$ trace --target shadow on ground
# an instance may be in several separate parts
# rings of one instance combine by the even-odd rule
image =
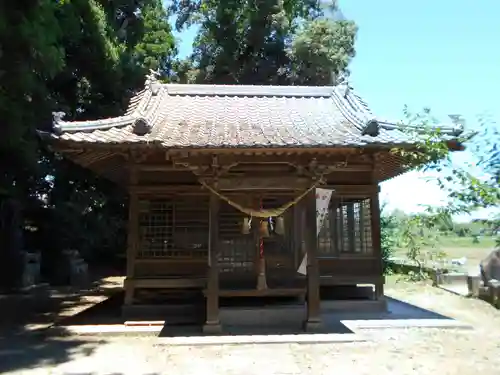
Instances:
[[[121,309],[123,301],[123,293],[116,293],[104,302],[98,304],[79,314],[61,321],[59,326],[100,325],[120,325],[125,323],[121,313]],[[269,326],[259,322],[261,324],[225,325],[223,335],[272,335],[295,334],[303,334],[302,321],[298,318],[296,322]],[[194,336],[203,336],[201,321],[200,324],[193,325],[191,324],[164,325],[158,337]],[[333,333],[337,334],[354,333],[338,321],[336,322],[331,321],[321,333]],[[242,314],[253,314],[252,309],[239,312]],[[168,322],[168,317],[160,319]],[[254,313],[258,313],[257,309]]]
[[[453,321],[452,318],[388,297],[387,301],[388,311],[354,312],[341,312],[329,310],[329,306],[334,306],[336,301],[322,301],[324,327],[318,334],[353,334],[352,330],[345,326],[342,322],[357,321],[382,321],[403,320],[446,320]],[[294,316],[290,317],[283,316],[283,324],[266,324],[267,321],[261,310],[243,309],[237,311],[238,319],[237,324],[224,324],[222,335],[283,335],[288,334],[300,335],[305,333],[302,326],[302,318]],[[77,326],[124,325],[124,320],[121,314],[121,308],[124,294],[120,292],[113,295],[105,301],[96,305],[81,313],[60,322],[60,326]],[[204,336],[200,324],[170,325],[165,324],[159,333],[151,333],[160,337],[197,336]],[[168,321],[168,317],[157,319]],[[291,312],[292,316],[297,312]]]
[[[91,341],[72,339],[67,339],[60,337],[50,337],[41,333],[25,336],[12,336],[0,338],[0,373],[6,373],[10,371],[35,369],[41,366],[55,366],[69,361],[74,355],[83,356],[87,356],[92,354],[97,345],[101,344],[103,341]]]
[[[72,337],[64,328],[68,326],[89,325],[95,326],[106,325],[123,325],[124,321],[121,315],[123,296],[121,286],[107,280],[94,282],[90,288],[80,291],[69,288],[48,288],[44,290],[0,296],[0,374],[21,369],[25,370],[44,365],[55,365],[69,361],[75,356],[90,356],[97,347],[105,342],[94,337]],[[447,317],[392,298],[388,298],[388,312],[359,312],[341,313],[328,309],[335,305],[335,301],[322,301],[324,329],[321,333],[340,334],[354,333],[344,323],[355,320],[428,320],[454,320]],[[264,308],[259,310],[244,309],[244,314],[254,323],[225,325],[223,335],[266,335],[303,334],[302,319],[294,312],[289,316],[283,315],[282,324],[264,325],[259,319],[265,320],[265,316],[255,317],[268,309]],[[197,325],[166,325],[159,327],[155,334],[161,337],[202,336],[201,323]],[[56,331],[46,329],[53,324],[59,327]],[[235,315],[240,318],[240,311]]]
[[[66,337],[64,329],[58,332],[58,336],[49,335],[47,328],[73,312],[81,310],[91,305],[93,299],[103,299],[103,294],[112,293],[118,289],[113,289],[108,280],[103,281],[98,280],[89,283],[83,290],[79,287],[51,287],[44,285],[26,290],[14,292],[7,294],[0,294],[0,373],[22,369],[25,370],[43,365],[63,363],[69,360],[74,355],[91,355],[93,349],[103,341],[74,339]]]
[[[391,297],[386,297],[387,303],[387,312],[358,312],[338,313],[330,314],[341,321],[357,320],[426,320],[430,319],[447,320],[455,320],[449,317],[399,300]]]

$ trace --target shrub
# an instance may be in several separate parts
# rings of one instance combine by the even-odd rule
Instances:
[[[381,246],[383,266],[384,274],[390,273],[393,271],[391,267],[389,260],[394,254],[397,244],[397,219],[392,215],[382,215],[381,218]]]

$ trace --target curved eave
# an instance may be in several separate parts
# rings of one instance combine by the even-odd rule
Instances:
[[[64,133],[91,132],[98,130],[108,130],[114,128],[121,128],[132,124],[135,118],[131,115],[126,115],[112,118],[102,119],[103,120],[83,121],[68,122],[62,121],[56,121],[53,126],[54,130],[57,135],[60,135]]]
[[[331,97],[334,103],[342,114],[344,118],[356,127],[359,131],[363,132],[366,127],[373,121],[377,120],[366,104],[351,88],[346,85],[341,86],[336,86],[333,91]]]
[[[356,92],[346,85],[335,87],[332,93],[332,99],[341,112],[344,117],[365,135],[376,137],[380,135],[380,130],[393,131],[398,131],[402,133],[407,133],[411,132],[419,134],[423,134],[429,131],[438,131],[443,137],[459,137],[463,134],[464,130],[462,126],[440,126],[432,127],[414,126],[407,124],[387,121],[377,118],[370,110],[367,104]]]
[[[61,150],[82,149],[117,149],[156,148],[174,151],[211,152],[215,153],[224,152],[231,150],[236,153],[259,152],[266,150],[273,152],[279,152],[282,150],[288,152],[308,152],[347,149],[364,149],[374,151],[389,151],[394,148],[403,148],[407,149],[416,146],[410,143],[391,143],[377,142],[362,144],[343,144],[321,145],[312,144],[299,146],[295,145],[254,145],[232,146],[210,145],[182,146],[174,147],[168,145],[161,141],[157,140],[145,141],[147,140],[139,140],[135,142],[108,142],[104,143],[100,142],[84,141],[61,138],[53,133],[43,132],[38,133],[47,142],[56,148]]]
[[[439,132],[440,135],[452,137],[459,137],[463,135],[464,130],[462,126],[438,126],[432,127],[414,126],[401,123],[402,124],[388,122],[384,121],[378,121],[380,128],[391,131],[392,130],[398,130],[402,131],[419,133],[424,134],[428,132],[429,130]]]

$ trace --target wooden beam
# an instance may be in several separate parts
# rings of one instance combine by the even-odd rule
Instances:
[[[236,168],[251,172],[258,172],[282,169],[282,166],[295,166],[293,162],[277,162],[274,157],[274,161],[258,161],[250,163],[240,162],[236,160],[228,165],[230,165],[226,172],[230,172],[231,168]],[[367,164],[346,164],[332,161],[330,162],[325,160],[324,162],[329,164],[322,164],[318,166],[323,168],[326,174],[338,172],[371,172],[374,166]],[[172,165],[166,164],[140,164],[138,167],[140,171],[149,172],[166,172],[189,171],[197,170],[199,165],[194,165],[190,168],[186,166],[187,162],[181,164],[177,163]]]
[[[133,185],[129,186],[129,192],[135,192],[141,195],[156,195],[161,196],[170,195],[181,192],[184,194],[208,194],[208,192],[201,184],[191,185],[168,185],[161,184],[157,185]]]
[[[142,172],[179,172],[190,171],[192,170],[184,166],[177,165],[173,165],[168,163],[162,164],[149,164],[143,163],[145,164],[140,164],[138,165],[138,169]]]
[[[134,184],[136,185],[129,185],[129,192],[136,192],[140,194],[160,194],[168,195],[180,192],[190,194],[188,193],[198,194],[203,192],[208,193],[208,191],[200,184],[184,185],[186,184],[178,185],[173,184],[153,185],[146,184],[142,185]],[[331,185],[328,184],[319,186],[326,189],[333,189],[333,197],[354,197],[367,198],[371,197],[374,192],[378,192],[378,188],[377,185]],[[292,187],[288,187],[289,191],[295,189]],[[311,182],[309,179],[309,187]]]
[[[288,154],[276,155],[254,154],[249,155],[234,153],[217,153],[218,166],[234,166],[240,164],[288,164],[296,166],[308,166],[313,162],[318,165],[333,166],[337,162],[339,167],[358,164],[372,166],[373,162],[371,157],[363,152],[359,152],[351,153],[343,153],[327,154],[323,153],[313,154]],[[171,155],[170,158],[174,164],[197,166],[208,166],[212,164],[212,158],[215,152],[209,154],[207,153]]]
[[[372,197],[371,196],[377,187],[373,185],[335,185],[327,184],[320,187],[327,189],[333,189],[332,197],[341,198],[341,197],[364,198]]]
[[[299,190],[308,188],[314,183],[309,178],[299,178],[294,176],[284,175],[277,175],[273,177],[231,177],[219,178],[217,182],[217,189],[222,191],[256,190]]]
[[[171,149],[167,151],[170,156],[189,153],[189,155],[217,154],[222,155],[232,154],[233,155],[281,155],[303,155],[320,154],[324,155],[329,154],[344,154],[348,153],[353,154],[358,154],[369,150],[357,148],[355,147],[294,147],[282,147],[264,148],[261,147],[257,148],[227,148],[183,149]],[[369,151],[376,149],[388,149],[393,146],[388,146],[386,147],[371,147]]]

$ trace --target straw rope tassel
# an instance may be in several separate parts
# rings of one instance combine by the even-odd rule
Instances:
[[[233,207],[237,209],[241,212],[251,217],[254,217],[267,219],[270,217],[277,217],[282,216],[285,211],[299,202],[303,198],[312,190],[316,188],[320,184],[324,182],[321,178],[309,188],[301,194],[291,201],[277,208],[273,209],[265,209],[256,210],[249,208],[244,207],[233,201],[209,185],[205,181],[201,180],[199,181],[203,186]]]

